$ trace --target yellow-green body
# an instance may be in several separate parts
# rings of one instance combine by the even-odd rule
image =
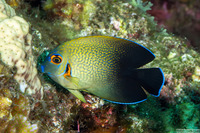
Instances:
[[[135,87],[130,85],[129,78],[127,78],[131,70],[135,69],[153,60],[155,57],[149,50],[138,44],[134,42],[124,39],[106,36],[91,36],[89,37],[84,37],[72,40],[65,43],[59,46],[50,53],[46,60],[42,65],[42,71],[48,74],[55,81],[60,84],[71,92],[80,99],[85,102],[85,99],[79,91],[86,91],[93,94],[105,99],[116,102],[123,103],[128,103],[133,98],[121,97],[122,93],[128,88]],[[58,65],[52,64],[48,59],[53,55],[58,55],[62,57],[62,62]],[[67,64],[71,65],[70,66],[70,75],[65,76]],[[136,93],[143,93],[141,88],[141,90]],[[129,96],[128,92],[124,94]],[[130,89],[126,90],[130,91]]]

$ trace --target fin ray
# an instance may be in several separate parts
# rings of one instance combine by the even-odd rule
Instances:
[[[86,101],[84,97],[80,91],[71,89],[68,89],[72,94],[83,102],[86,103]]]

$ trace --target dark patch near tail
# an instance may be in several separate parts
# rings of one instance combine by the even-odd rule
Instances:
[[[161,69],[159,68],[149,68],[145,69],[135,69],[132,73],[133,75],[132,76],[135,80],[139,80],[138,81],[145,90],[152,95],[157,97],[158,96],[160,95],[160,92],[164,84],[164,75]]]

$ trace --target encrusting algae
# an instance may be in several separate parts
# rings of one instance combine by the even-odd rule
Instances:
[[[10,114],[9,110],[11,106],[12,102],[12,100],[6,97],[0,96],[0,117],[1,119],[7,116],[9,116],[9,112]]]
[[[36,133],[38,130],[38,124],[34,124],[30,123],[28,118],[29,116],[30,110],[29,99],[26,97],[22,95],[21,95],[17,98],[18,97],[14,98],[11,93],[10,90],[5,88],[0,90],[0,132],[12,133],[17,132]]]

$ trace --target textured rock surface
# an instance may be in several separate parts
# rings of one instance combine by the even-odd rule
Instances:
[[[15,75],[14,76],[15,80],[19,83],[21,92],[26,93],[33,96],[34,98],[41,99],[43,95],[43,89],[41,85],[41,83],[38,77],[37,76],[37,71],[36,66],[32,53],[31,46],[31,42],[32,36],[28,33],[29,31],[29,25],[23,18],[16,16],[15,15],[15,11],[10,6],[6,4],[4,0],[1,0],[0,3],[0,47],[1,59],[5,65],[9,66],[11,68],[16,68],[17,70]]]

